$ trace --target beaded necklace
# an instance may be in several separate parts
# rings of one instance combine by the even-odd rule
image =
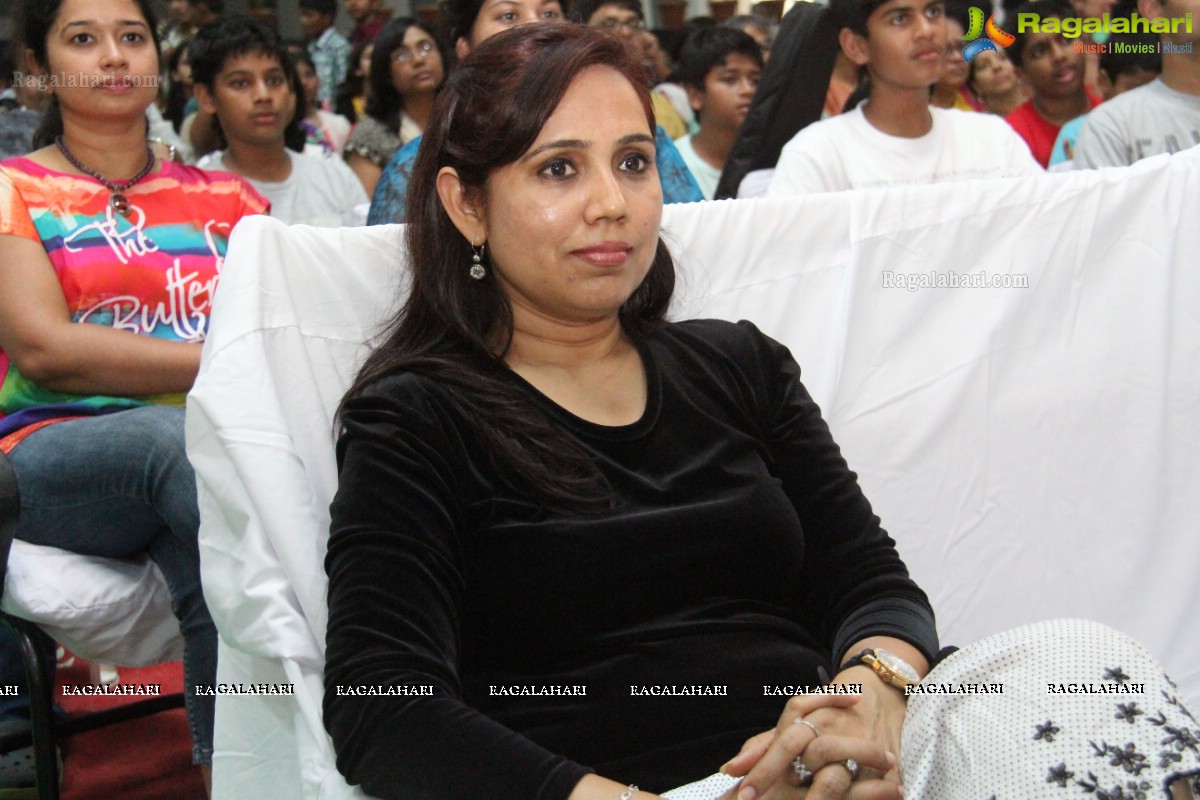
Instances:
[[[146,163],[138,173],[128,180],[123,182],[111,182],[102,175],[83,164],[68,150],[61,134],[54,139],[56,146],[71,165],[85,174],[97,180],[112,192],[109,203],[114,210],[123,216],[128,217],[130,212],[130,203],[123,193],[147,176],[153,168],[155,160],[152,150],[146,145]]]

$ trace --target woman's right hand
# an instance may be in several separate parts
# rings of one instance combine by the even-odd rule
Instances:
[[[846,711],[862,700],[860,696],[851,694],[828,694],[824,695],[799,695],[789,700],[776,728],[749,739],[737,755],[721,769],[725,773],[739,778],[751,773],[771,775],[764,790],[761,779],[755,782],[760,788],[754,788],[743,782],[726,793],[720,800],[771,800],[803,797],[812,800],[899,800],[904,796],[895,778],[896,756],[863,736],[838,734],[821,730],[804,718],[822,709]],[[793,764],[798,756],[813,774],[811,786],[800,788]],[[856,761],[863,777],[852,776],[845,764],[848,758]],[[868,775],[888,777],[871,779]]]

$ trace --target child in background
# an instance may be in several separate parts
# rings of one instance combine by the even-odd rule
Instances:
[[[337,12],[336,0],[299,0],[299,22],[320,82],[317,96],[320,107],[332,111],[335,90],[345,79],[348,71],[351,47],[349,41],[333,27]]]
[[[1099,104],[1102,100],[1085,88],[1086,59],[1084,52],[1075,50],[1075,40],[1058,33],[1015,29],[1016,40],[1007,50],[1020,76],[1026,79],[1032,91],[1032,98],[1005,118],[1027,143],[1035,158],[1044,167],[1048,166],[1057,137],[1064,124],[1086,113]],[[1043,21],[1050,18],[1074,19],[1072,8],[1055,0],[1035,0],[1020,7],[1016,14],[1037,14]]]
[[[310,154],[341,157],[351,130],[351,122],[340,114],[323,110],[318,106],[316,98],[319,84],[314,65],[306,49],[299,45],[288,45],[288,50],[294,62],[302,92],[301,101],[306,114],[299,124],[306,138],[305,152]]]
[[[713,199],[726,160],[733,146],[740,126],[746,117],[764,66],[761,47],[748,34],[736,29],[717,27],[695,31],[683,46],[676,74],[686,88],[689,102],[699,124],[699,130],[676,140],[676,147],[698,184],[705,199]]]
[[[355,176],[340,159],[306,155],[299,121],[305,116],[299,107],[301,94],[298,76],[283,42],[273,30],[250,17],[222,18],[202,28],[189,44],[196,96],[202,108],[216,117],[228,149],[203,156],[197,164],[203,169],[227,170],[243,177],[271,202],[271,215],[289,224],[307,224],[322,227],[340,227],[354,219],[353,208],[368,201]]]
[[[968,65],[968,84],[971,90],[982,103],[982,110],[992,114],[1006,116],[1029,99],[1030,93],[1026,84],[1018,77],[1014,66],[1003,50],[985,50],[977,55]]]
[[[943,73],[931,91],[930,103],[936,107],[948,109],[952,108],[964,111],[974,111],[978,110],[972,101],[967,85],[969,67],[962,53],[962,38],[966,29],[966,8],[957,3],[947,3],[946,8],[947,45],[943,61]]]
[[[849,112],[808,125],[784,146],[766,195],[783,196],[864,188],[1034,174],[1041,172],[1023,142],[1003,122],[991,116],[929,106],[930,88],[942,74],[947,35],[942,0],[834,0],[831,9],[840,28],[839,41],[843,54],[869,74],[868,99]]]

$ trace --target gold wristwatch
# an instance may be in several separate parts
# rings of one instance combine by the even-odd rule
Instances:
[[[914,685],[920,682],[920,677],[914,667],[888,650],[881,648],[868,648],[858,654],[843,665],[843,669],[859,664],[863,664],[870,667],[884,682],[902,690],[906,687]]]

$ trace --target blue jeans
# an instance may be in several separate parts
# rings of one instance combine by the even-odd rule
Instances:
[[[194,763],[211,764],[214,697],[196,695],[196,686],[215,684],[217,634],[201,592],[197,535],[199,524],[195,477],[184,448],[184,412],[181,408],[151,406],[52,424],[28,436],[9,454],[20,492],[21,509],[15,538],[89,555],[117,558],[149,557],[158,565],[168,585],[184,641],[184,673],[187,714],[192,734]]]

